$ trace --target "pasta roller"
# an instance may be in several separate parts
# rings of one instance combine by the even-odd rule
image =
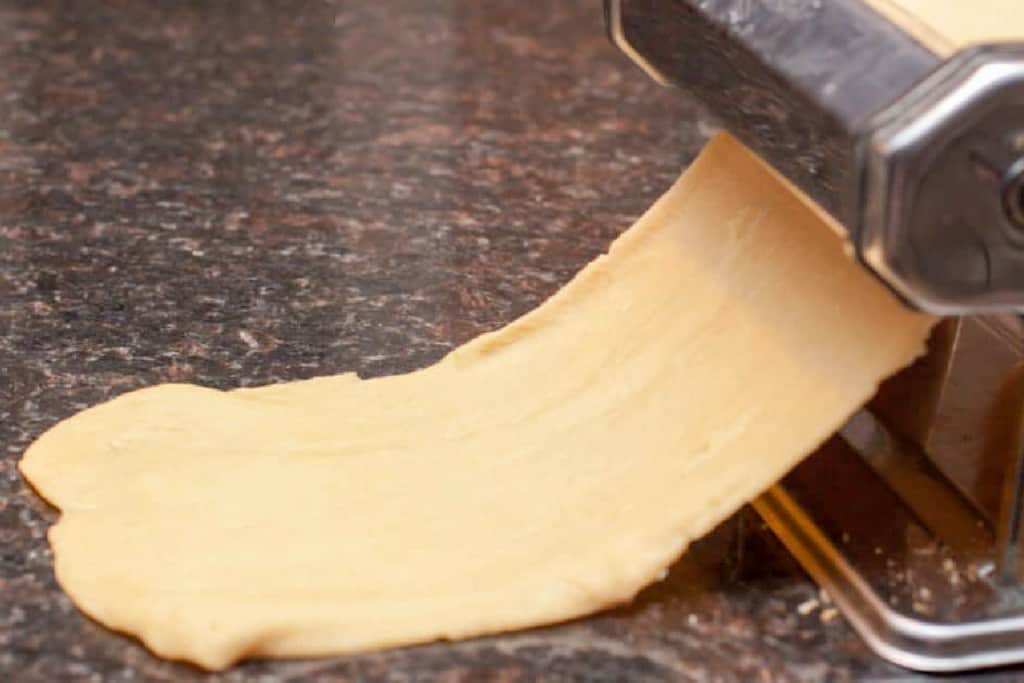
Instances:
[[[923,360],[886,384],[869,407],[852,418],[839,435],[754,503],[761,515],[877,654],[905,667],[927,671],[956,671],[1024,662],[1024,575],[1019,569],[1024,470],[1021,439],[1024,398],[1024,325],[1019,314],[1024,310],[1024,43],[1000,42],[948,49],[882,6],[887,0],[604,0],[605,16],[610,39],[655,81],[683,89],[703,102],[722,125],[757,153],[825,213],[859,262],[911,307],[943,316]]]

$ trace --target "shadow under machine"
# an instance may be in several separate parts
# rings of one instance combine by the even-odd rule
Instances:
[[[733,133],[840,223],[856,259],[912,307],[946,317],[931,337],[927,356],[885,384],[871,404],[852,418],[839,434],[754,503],[763,518],[879,656],[911,669],[949,672],[1024,662],[1024,564],[1020,561],[1024,484],[1021,438],[1024,409],[1024,192],[1024,42],[981,45],[943,56],[862,0],[605,0],[606,23],[612,40],[656,81],[690,90]]]

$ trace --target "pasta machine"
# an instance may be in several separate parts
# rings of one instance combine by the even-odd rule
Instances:
[[[942,54],[869,0],[604,0],[605,17],[611,40],[657,82],[683,87],[704,103],[720,122],[830,216],[857,260],[910,306],[943,316],[923,359],[884,385],[876,398],[822,448],[754,503],[760,514],[876,652],[899,665],[925,671],[958,671],[1024,662],[1024,574],[1020,570],[1024,462],[1021,445],[1024,397],[1024,325],[1019,314],[1024,308],[1024,43],[984,44]]]

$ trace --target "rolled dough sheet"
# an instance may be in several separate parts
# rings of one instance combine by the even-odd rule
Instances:
[[[932,320],[903,309],[889,293],[845,257],[839,240],[750,153],[725,136],[717,138],[679,182],[603,255],[539,308],[499,331],[482,335],[426,370],[364,381],[351,374],[228,393],[187,385],[165,385],[133,392],[83,412],[46,431],[26,453],[20,468],[37,490],[63,512],[50,534],[58,580],[80,608],[107,627],[139,636],[155,653],[219,670],[241,658],[325,655],[518,629],[574,618],[626,601],[662,574],[690,543],[770,485],[824,440],[875,391],[877,382],[918,356]]]
[[[1024,4],[1019,0],[868,0],[878,11],[940,55],[948,56],[959,49],[985,43],[1021,40],[1024,36]]]

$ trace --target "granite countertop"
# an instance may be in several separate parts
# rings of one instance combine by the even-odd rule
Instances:
[[[25,487],[14,464],[31,440],[58,419],[130,389],[170,380],[227,388],[353,370],[370,377],[426,366],[458,344],[537,305],[597,254],[670,184],[712,131],[704,116],[685,96],[656,87],[606,42],[596,0],[545,2],[446,0],[139,3],[6,0],[0,4],[0,321],[0,679],[7,681],[191,680],[207,676],[189,666],[157,660],[132,640],[110,633],[79,614],[55,584],[45,533],[55,514]],[[694,547],[663,583],[643,593],[634,605],[572,623],[518,634],[326,660],[247,663],[208,680],[442,681],[745,681],[908,680],[910,675],[879,662],[828,605],[811,608],[818,592],[750,511],[743,510]]]

